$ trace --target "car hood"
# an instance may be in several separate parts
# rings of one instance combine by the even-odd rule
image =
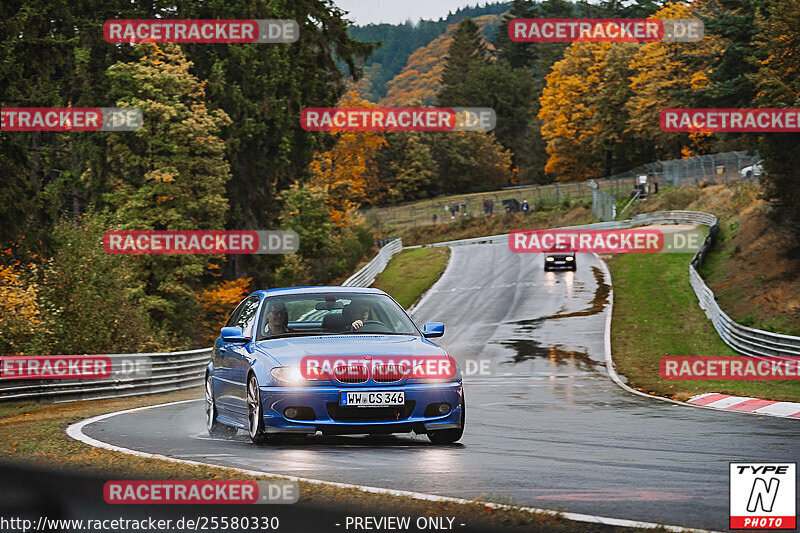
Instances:
[[[300,364],[303,357],[328,355],[333,356],[362,356],[366,355],[377,356],[412,356],[447,355],[445,350],[427,339],[409,335],[338,335],[332,336],[294,337],[258,341],[256,349],[272,357],[282,366],[295,366]]]

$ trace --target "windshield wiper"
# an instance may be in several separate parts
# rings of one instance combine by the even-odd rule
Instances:
[[[313,336],[324,335],[323,333],[315,332],[290,332],[287,333],[262,337],[260,340],[268,340],[280,338],[296,337],[307,336]]]
[[[399,335],[414,336],[414,333],[390,332],[373,332],[351,331],[347,331],[340,334],[353,334],[376,335]]]

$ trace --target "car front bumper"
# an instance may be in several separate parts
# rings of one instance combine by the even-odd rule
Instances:
[[[461,405],[463,390],[461,382],[415,384],[341,387],[335,385],[292,387],[260,387],[265,429],[268,433],[303,433],[310,434],[319,431],[326,434],[399,433],[412,431],[419,433],[443,429],[457,428],[461,426]],[[343,408],[338,406],[340,391],[367,391],[405,391],[405,406],[394,408],[355,407]],[[287,407],[307,407],[313,410],[314,418],[310,420],[289,419],[283,415]],[[425,411],[431,403],[450,403],[451,409],[446,415],[425,416]]]
[[[558,262],[552,261],[554,262],[546,262],[544,266],[545,270],[575,270],[575,261],[570,261]]]

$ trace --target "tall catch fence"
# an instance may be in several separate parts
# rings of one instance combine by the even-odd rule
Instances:
[[[623,173],[599,179],[579,182],[561,182],[543,185],[530,185],[511,187],[501,190],[435,198],[391,206],[366,209],[362,211],[370,225],[398,229],[435,224],[447,223],[465,216],[473,217],[506,212],[503,202],[508,201],[521,203],[527,201],[531,209],[565,203],[583,202],[598,206],[599,211],[594,214],[602,220],[613,220],[614,210],[617,199],[631,197],[640,176],[647,176],[652,187],[662,188],[668,185],[678,187],[695,185],[701,182],[720,183],[749,179],[756,176],[741,175],[740,170],[759,161],[759,154],[749,155],[743,151],[739,151],[649,163]],[[492,213],[487,213],[483,201],[491,201],[493,205]]]

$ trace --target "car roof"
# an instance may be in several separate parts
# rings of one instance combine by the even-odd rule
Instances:
[[[386,293],[380,289],[365,287],[331,286],[311,286],[307,287],[293,287],[265,289],[256,291],[252,294],[260,294],[264,296],[274,296],[303,294],[334,293],[378,294],[385,295]]]

